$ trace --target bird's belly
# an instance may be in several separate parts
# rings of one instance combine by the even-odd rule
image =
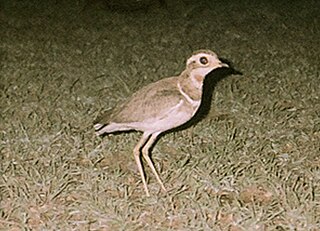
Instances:
[[[136,122],[130,123],[130,127],[134,128],[133,129],[151,133],[158,132],[162,132],[179,126],[185,123],[191,119],[195,113],[197,109],[188,104],[183,101],[181,101],[177,106],[173,108],[167,113],[161,116],[153,118],[150,118],[146,120],[140,122]]]

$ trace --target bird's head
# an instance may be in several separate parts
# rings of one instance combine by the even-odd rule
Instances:
[[[190,58],[187,61],[186,65],[188,70],[193,74],[198,75],[205,76],[211,72],[212,70],[223,67],[229,67],[228,65],[224,63],[218,58],[217,54],[212,51],[208,50],[199,50],[195,52],[194,52]]]
[[[201,89],[206,75],[208,74],[215,69],[219,68],[226,67],[228,68],[229,66],[221,61],[215,53],[209,50],[201,50],[194,52],[191,57],[187,60],[186,67],[186,71],[187,75],[191,80],[195,88]]]

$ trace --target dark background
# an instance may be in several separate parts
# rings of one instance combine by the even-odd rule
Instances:
[[[125,0],[99,1],[8,1],[0,0],[0,230],[9,230],[210,230],[319,230],[319,191],[320,141],[319,16],[319,1],[251,1],[247,0],[233,1],[187,1]],[[168,76],[177,75],[184,69],[186,60],[192,52],[201,48],[210,49],[233,64],[234,68],[242,72],[242,76],[232,75],[211,86],[206,102],[208,109],[204,118],[186,129],[163,135],[153,150],[152,157],[169,192],[164,195],[146,167],[151,198],[145,198],[140,178],[133,159],[132,150],[141,134],[135,132],[108,136],[102,139],[95,136],[92,123],[97,115],[121,102],[142,86]]]

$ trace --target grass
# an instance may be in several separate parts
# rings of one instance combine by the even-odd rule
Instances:
[[[320,230],[320,116],[319,42],[320,33],[317,1],[244,1],[200,1],[196,3],[179,1],[183,9],[169,1],[167,8],[151,1],[149,9],[129,11],[120,7],[111,10],[101,1],[50,1],[39,3],[35,1],[1,1],[0,6],[0,66],[0,173],[0,230],[258,230]],[[164,135],[153,149],[152,157],[170,193],[164,194],[152,175],[146,167],[151,197],[146,198],[131,152],[141,133],[127,133],[100,138],[94,135],[92,122],[100,111],[113,107],[142,86],[167,76],[180,73],[189,54],[200,48],[211,49],[232,62],[244,75],[223,79],[213,90],[211,109],[205,118],[187,129]]]

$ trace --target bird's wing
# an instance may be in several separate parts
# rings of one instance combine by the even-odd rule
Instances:
[[[177,87],[177,80],[176,76],[171,78],[167,78],[154,83],[148,85],[142,88],[131,96],[128,100],[114,109],[109,118],[107,122],[124,123],[137,122],[141,122],[149,119],[156,118],[160,118],[166,115],[170,109],[178,105],[183,98],[179,91]]]

